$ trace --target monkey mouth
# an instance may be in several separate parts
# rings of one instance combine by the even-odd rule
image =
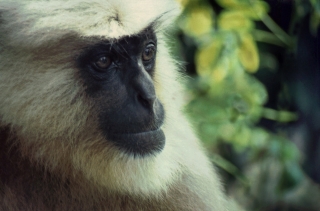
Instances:
[[[131,154],[135,156],[143,156],[155,154],[161,152],[165,145],[165,135],[162,129],[158,128],[159,129],[142,132],[132,133],[117,133],[109,134],[107,135],[107,139],[113,142],[120,150],[124,150],[127,153]]]

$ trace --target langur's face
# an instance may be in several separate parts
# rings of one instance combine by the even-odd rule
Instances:
[[[164,121],[165,112],[161,103],[157,97],[154,85],[154,78],[157,47],[157,39],[151,27],[149,27],[137,35],[125,37],[117,41],[105,40],[87,47],[79,57],[77,61],[86,90],[87,95],[94,104],[93,108],[97,115],[99,128],[107,140],[111,142],[121,150],[131,154],[141,156],[158,152],[163,149],[165,142],[165,136],[161,128]]]

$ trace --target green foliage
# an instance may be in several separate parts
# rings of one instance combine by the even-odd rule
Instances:
[[[263,1],[237,0],[216,0],[225,9],[217,16],[212,7],[208,6],[207,1],[195,1],[185,2],[185,15],[180,21],[180,25],[185,34],[192,37],[197,46],[195,57],[196,70],[198,74],[198,79],[194,81],[191,90],[193,97],[188,107],[189,111],[199,123],[199,133],[205,142],[209,143],[219,140],[231,142],[236,148],[241,149],[254,146],[256,141],[253,139],[257,136],[264,136],[267,132],[255,126],[256,122],[262,117],[278,121],[288,122],[296,119],[295,115],[285,111],[277,111],[264,108],[263,106],[267,99],[267,93],[263,84],[249,73],[254,73],[258,70],[260,57],[255,39],[253,35],[255,31],[255,27],[254,21],[262,20],[267,14],[269,7],[267,3]]]
[[[282,164],[282,177],[278,187],[279,191],[286,191],[298,185],[304,176],[300,167],[301,156],[295,145],[287,139],[286,135],[280,132],[270,132],[256,124],[263,118],[280,123],[287,123],[297,120],[296,114],[283,110],[276,110],[264,107],[268,98],[265,86],[251,74],[266,66],[273,71],[277,71],[278,65],[271,54],[257,47],[257,41],[290,49],[294,47],[294,39],[285,32],[268,16],[269,6],[264,0],[216,0],[217,4],[223,8],[218,14],[207,0],[187,1],[183,0],[184,14],[179,21],[180,27],[183,33],[196,47],[194,58],[197,75],[195,79],[190,80],[190,86],[191,100],[187,107],[187,112],[196,123],[199,135],[208,148],[224,143],[230,144],[239,153],[246,152],[248,156],[248,162],[256,162],[263,157],[272,156]],[[246,181],[241,172],[231,163],[221,157],[213,157],[213,161],[243,183]],[[310,0],[313,6],[312,20],[311,27],[317,28],[320,22],[320,5],[318,0]],[[262,23],[267,27],[267,31],[255,28],[258,22]]]

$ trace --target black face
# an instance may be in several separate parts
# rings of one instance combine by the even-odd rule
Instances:
[[[155,63],[157,48],[157,41],[152,29],[146,29],[138,35],[128,37],[115,41],[105,41],[90,47],[79,57],[78,61],[85,84],[87,93],[95,101],[96,109],[99,114],[99,124],[107,140],[112,142],[118,147],[128,153],[142,156],[158,152],[163,149],[165,142],[165,137],[161,127],[164,121],[164,110],[162,104],[157,98],[154,85],[153,78],[155,70]]]

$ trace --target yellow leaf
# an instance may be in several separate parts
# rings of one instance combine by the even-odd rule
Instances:
[[[239,53],[239,58],[241,63],[246,70],[248,72],[252,73],[256,72],[259,66],[259,57],[257,47],[255,42],[250,34],[245,34],[245,35],[241,37],[241,42],[238,53]]]
[[[266,2],[262,1],[254,0],[247,0],[243,1],[237,0],[217,0],[217,1],[221,6],[229,9],[233,11],[239,12],[248,17],[253,19],[258,20],[266,14],[269,10],[269,6]]]
[[[219,5],[226,8],[231,8],[238,7],[246,5],[243,1],[235,0],[216,0]]]
[[[226,69],[225,65],[220,64],[215,68],[213,70],[211,76],[212,81],[216,83],[220,82],[226,77],[228,72],[227,71],[227,67]]]
[[[226,30],[247,31],[253,27],[253,25],[252,21],[241,12],[237,11],[223,11],[220,15],[218,19],[218,25],[221,29]]]
[[[212,7],[207,7],[204,6],[200,7],[192,8],[187,17],[186,20],[185,28],[187,33],[194,36],[198,36],[207,33],[212,29],[213,25],[213,12],[211,8]]]
[[[222,45],[222,41],[219,39],[214,39],[209,45],[199,49],[199,50],[196,54],[195,58],[196,60],[197,70],[200,76],[201,75],[206,75],[212,68],[213,63],[214,63],[219,56]]]

